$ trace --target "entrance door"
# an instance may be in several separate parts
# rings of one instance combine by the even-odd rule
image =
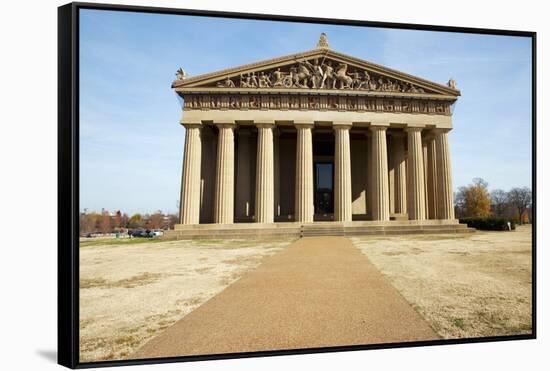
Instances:
[[[334,212],[333,193],[333,163],[321,162],[317,162],[315,165],[315,214],[329,214]]]

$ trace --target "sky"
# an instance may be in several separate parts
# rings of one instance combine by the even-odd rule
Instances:
[[[120,210],[128,213],[177,212],[180,191],[185,129],[179,123],[181,116],[181,102],[171,88],[177,68],[183,67],[191,76],[313,49],[321,32],[325,32],[333,50],[443,84],[451,77],[455,79],[462,95],[454,106],[452,130],[449,137],[453,172],[453,189],[470,184],[473,178],[480,177],[488,181],[490,189],[508,189],[518,186],[531,186],[531,39],[522,37],[486,35],[265,21],[95,10],[80,10],[80,209],[89,211]]]

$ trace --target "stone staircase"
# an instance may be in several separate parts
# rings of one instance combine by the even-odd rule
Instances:
[[[430,220],[418,222],[414,221],[400,221],[396,220],[387,222],[363,221],[355,221],[347,223],[329,222],[300,223],[290,222],[285,222],[269,224],[245,223],[239,223],[224,225],[211,224],[191,225],[176,225],[174,230],[166,231],[164,237],[166,239],[274,239],[325,236],[364,236],[387,235],[428,234],[471,233],[476,229],[469,228],[464,224],[460,224],[456,221],[442,221]]]
[[[436,224],[432,225],[428,224],[427,225],[419,224],[405,224],[396,222],[396,225],[390,225],[370,226],[368,227],[351,225],[344,228],[345,236],[358,236],[381,235],[396,235],[419,234],[437,234],[460,233],[474,233],[476,229],[467,227],[467,225],[458,223],[454,224]]]
[[[293,238],[301,238],[301,225],[298,223],[281,223],[267,224],[245,223],[237,223],[230,225],[221,225],[209,224],[189,226],[177,225],[174,230],[166,231],[164,237],[166,239],[175,239],[179,240],[184,239],[263,239],[268,238],[272,239]]]
[[[301,237],[322,236],[345,236],[345,231],[343,223],[325,222],[315,222],[310,224],[303,224],[301,228]]]

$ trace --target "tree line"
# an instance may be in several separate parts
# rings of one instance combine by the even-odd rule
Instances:
[[[532,190],[528,187],[515,187],[507,191],[500,189],[496,189],[490,192],[486,181],[481,178],[474,178],[471,184],[459,188],[455,195],[455,213],[457,218],[478,217],[495,217],[508,218],[519,223],[532,222]]]
[[[173,214],[165,214],[160,211],[150,214],[143,214],[137,213],[130,216],[126,213],[124,213],[119,210],[112,213],[105,209],[100,212],[82,212],[80,215],[80,234],[84,235],[92,233],[112,233],[125,231],[129,229],[148,229],[152,230],[161,229],[166,230],[172,228],[177,222],[177,216]]]

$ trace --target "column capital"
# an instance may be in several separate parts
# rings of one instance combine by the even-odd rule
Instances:
[[[309,128],[310,129],[314,127],[314,123],[312,122],[294,122],[294,125],[296,129],[305,129]]]
[[[254,125],[258,128],[271,128],[275,127],[275,122],[273,121],[254,121]]]
[[[371,130],[376,130],[376,128],[383,129],[387,129],[390,125],[390,123],[388,122],[371,122],[369,128]]]
[[[352,128],[353,124],[352,122],[342,122],[336,121],[332,123],[332,126],[334,130],[343,129],[348,130]]]
[[[403,130],[406,132],[423,132],[421,131],[425,129],[426,128],[420,127],[408,127]]]
[[[185,127],[187,129],[195,128],[199,128],[203,127],[202,123],[186,123],[182,122],[181,125]]]
[[[435,134],[449,133],[452,130],[449,128],[435,128],[431,131]]]
[[[389,126],[370,126],[369,129],[371,131],[386,131],[388,127]]]
[[[213,123],[216,127],[221,128],[228,128],[233,129],[237,126],[236,125],[235,123],[219,122],[214,121]]]

